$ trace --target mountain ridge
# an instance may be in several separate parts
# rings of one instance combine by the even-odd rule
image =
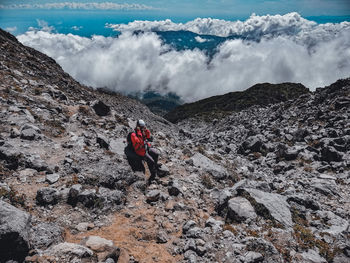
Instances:
[[[302,95],[310,92],[306,87],[299,83],[286,83],[275,84],[265,83],[256,84],[246,90],[242,91],[232,92],[207,98],[194,102],[181,105],[164,115],[166,119],[174,123],[196,115],[204,115],[209,113],[239,111],[255,105],[266,106],[269,104],[277,103],[291,99],[294,99]]]

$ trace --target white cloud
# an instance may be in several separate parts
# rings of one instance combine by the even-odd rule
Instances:
[[[196,36],[195,39],[197,42],[202,43],[209,41],[208,40],[203,38],[199,36]]]
[[[257,37],[268,34],[274,35],[287,34],[295,34],[297,31],[310,29],[317,25],[316,23],[303,18],[296,12],[283,15],[273,15],[259,16],[252,14],[250,18],[243,22],[241,21],[230,21],[208,18],[198,18],[185,24],[172,22],[170,19],[159,21],[134,21],[127,24],[107,24],[107,27],[113,28],[114,30],[123,32],[128,31],[135,31],[139,30],[146,31],[167,31],[171,30],[175,31],[182,30],[190,31],[198,34],[222,36],[223,37],[234,35]]]
[[[16,31],[17,31],[17,27],[15,26],[13,27],[9,27],[5,28],[5,31],[12,33]]]
[[[262,37],[260,41],[228,40],[219,46],[216,54],[211,59],[198,49],[193,50],[177,51],[164,44],[156,33],[148,32],[137,34],[129,32],[124,32],[117,38],[95,36],[90,39],[70,34],[67,35],[41,31],[31,31],[17,37],[21,42],[47,54],[55,59],[63,68],[67,72],[82,83],[96,87],[106,86],[113,90],[124,92],[132,92],[145,90],[151,88],[160,92],[174,92],[181,96],[185,101],[192,101],[214,95],[245,89],[257,83],[265,82],[278,83],[287,81],[301,83],[312,89],[330,84],[340,78],[349,77],[350,67],[350,28],[345,24],[327,24],[320,26],[312,26],[312,30],[305,31],[296,30],[294,35],[288,30],[289,34],[282,34],[271,37],[270,31],[281,26],[269,26],[269,32],[265,24],[261,24],[261,31],[266,31],[267,37]]]
[[[102,10],[151,10],[156,8],[142,4],[126,4],[128,3],[121,4],[109,2],[104,2],[100,3],[94,2],[89,3],[73,2],[60,2],[56,3],[34,4],[18,4],[4,5],[0,5],[0,9],[72,9],[95,10],[93,9]]]
[[[84,27],[82,26],[72,26],[71,29],[75,30],[73,31],[78,31]]]

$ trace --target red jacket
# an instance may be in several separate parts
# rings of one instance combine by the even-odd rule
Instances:
[[[144,130],[144,134],[142,134],[141,130],[137,128],[131,135],[131,141],[134,149],[136,153],[137,154],[141,156],[145,156],[146,153],[145,142],[146,139],[150,139],[151,135],[149,130],[147,129]],[[152,146],[147,142],[146,142],[149,147]]]

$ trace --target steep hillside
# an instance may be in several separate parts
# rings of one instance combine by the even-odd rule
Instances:
[[[103,90],[97,91],[79,84],[68,75],[50,58],[17,42],[14,37],[0,29],[0,262],[109,262],[143,262],[306,262],[350,262],[350,79],[340,80],[330,86],[288,101],[264,106],[255,106],[236,112],[229,112],[221,118],[209,120],[192,117],[174,125],[150,112],[148,108],[135,100]],[[138,118],[145,119],[154,137],[153,145],[161,151],[160,164],[156,181],[150,185],[145,184],[149,173],[132,172],[124,154],[126,136]]]
[[[263,106],[289,100],[290,99],[294,99],[310,91],[301,84],[288,83],[274,84],[264,83],[262,84],[257,84],[244,91],[238,92],[233,92],[222,95],[211,97],[195,102],[186,104],[179,106],[165,115],[164,117],[168,120],[174,123],[197,115],[211,115],[217,113],[227,113],[233,111],[238,111],[249,108],[254,105],[259,105]]]

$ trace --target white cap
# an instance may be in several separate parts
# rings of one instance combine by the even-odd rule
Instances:
[[[137,125],[141,127],[145,127],[146,125],[144,121],[140,119],[139,121],[138,119]]]

